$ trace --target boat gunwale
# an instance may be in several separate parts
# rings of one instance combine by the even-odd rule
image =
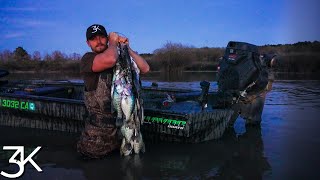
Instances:
[[[17,98],[26,99],[37,100],[42,101],[40,100],[47,101],[57,102],[61,103],[76,104],[84,105],[84,101],[82,100],[71,99],[65,98],[50,97],[46,96],[30,95],[10,94],[12,93],[0,93],[0,97],[4,97]]]

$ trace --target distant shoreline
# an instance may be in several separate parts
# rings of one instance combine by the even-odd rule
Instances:
[[[164,73],[168,76],[175,74],[186,73],[199,73],[203,72],[213,73],[217,72],[220,59],[225,54],[225,48],[213,48],[207,47],[197,48],[191,47],[177,43],[168,43],[156,51],[152,54],[140,54],[148,63],[150,67],[151,73]],[[22,47],[18,47],[14,52],[6,51],[4,52],[0,52],[0,67],[12,73],[19,74],[56,74],[60,73],[79,74],[80,68],[80,63],[81,55],[75,54],[68,56],[58,51],[41,58],[40,54],[29,55]],[[308,42],[306,41],[293,44],[277,45],[271,45],[259,46],[259,54],[266,54],[277,55],[278,59],[275,64],[274,72],[285,74],[305,74],[320,73],[320,41]]]

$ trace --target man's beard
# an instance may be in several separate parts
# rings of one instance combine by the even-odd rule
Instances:
[[[93,51],[97,53],[101,53],[105,51],[106,50],[108,46],[103,44],[100,44],[98,45],[93,48],[91,48],[92,50]]]

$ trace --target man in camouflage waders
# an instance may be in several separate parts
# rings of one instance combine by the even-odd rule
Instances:
[[[83,131],[77,144],[77,150],[83,155],[90,158],[100,158],[112,151],[119,148],[120,144],[117,134],[117,129],[115,125],[115,118],[111,111],[111,89],[113,72],[113,68],[117,61],[118,57],[118,52],[117,47],[119,42],[126,43],[128,46],[130,56],[132,57],[138,66],[142,74],[149,71],[149,66],[146,61],[129,47],[129,42],[127,38],[119,36],[117,33],[112,32],[108,35],[104,27],[98,24],[94,24],[87,28],[86,35],[87,43],[93,52],[88,52],[81,58],[80,71],[84,79],[85,90],[84,91],[84,100],[88,113],[85,124],[85,128]]]

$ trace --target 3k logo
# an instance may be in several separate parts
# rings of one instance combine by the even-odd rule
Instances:
[[[33,161],[32,157],[39,151],[41,147],[39,145],[25,160],[24,157],[24,147],[22,146],[3,146],[3,150],[16,150],[16,151],[9,160],[9,163],[17,164],[19,166],[19,170],[18,172],[14,174],[10,174],[3,171],[1,171],[1,175],[8,178],[15,178],[19,177],[23,174],[26,162],[30,162],[38,172],[42,172],[42,169]],[[20,154],[20,160],[16,160],[15,158]]]
[[[102,30],[100,30],[98,25],[93,25],[92,28],[93,29],[92,33],[96,33],[99,29],[100,32]]]

